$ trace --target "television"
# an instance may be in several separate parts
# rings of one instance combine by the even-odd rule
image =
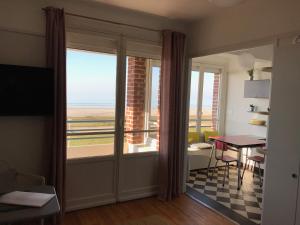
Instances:
[[[41,116],[52,115],[54,110],[54,77],[52,69],[34,67],[10,65],[4,65],[0,64],[0,116]]]

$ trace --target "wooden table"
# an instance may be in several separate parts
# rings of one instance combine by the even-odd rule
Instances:
[[[241,174],[241,167],[242,153],[242,149],[244,148],[248,148],[263,147],[266,145],[266,141],[253,136],[247,135],[236,135],[234,136],[226,136],[210,137],[210,140],[215,141],[219,141],[225,143],[230,146],[234,147],[238,153],[238,159],[237,163],[238,169],[238,185],[237,189],[240,190],[241,180],[242,179]]]
[[[21,222],[34,219],[42,219],[49,216],[53,215],[59,212],[60,208],[57,197],[56,196],[50,200],[47,204],[42,207],[38,208],[21,206],[7,206],[7,209],[5,209],[5,206],[1,206],[0,215],[0,224],[9,224]],[[27,188],[18,188],[15,190],[24,191],[35,192],[44,193],[55,194],[55,190],[53,186],[35,186]]]

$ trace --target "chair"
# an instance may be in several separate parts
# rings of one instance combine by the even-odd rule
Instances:
[[[215,141],[214,147],[215,153],[215,157],[216,161],[211,178],[211,180],[213,176],[216,168],[219,161],[223,161],[221,162],[225,163],[225,168],[223,178],[223,187],[225,184],[226,172],[227,170],[227,176],[229,179],[229,171],[230,163],[239,161],[238,160],[238,159],[228,155],[224,155],[224,151],[225,152],[229,150],[227,145],[222,142],[218,141]],[[218,154],[218,152],[221,152],[221,154]]]
[[[26,173],[19,172],[15,169],[10,166],[9,163],[3,160],[0,160],[0,194],[12,191],[16,188],[25,188],[29,186],[45,185],[46,182],[45,177],[37,175]],[[44,225],[44,219],[40,219],[40,225]]]
[[[15,188],[26,187],[36,185],[45,185],[45,177],[37,175],[26,173],[20,172],[10,166],[8,162],[1,160],[0,161],[0,177],[1,183],[0,188],[0,192],[6,192],[10,191]]]
[[[260,187],[262,187],[263,181],[262,183],[261,167],[261,163],[262,165],[265,161],[265,156],[267,152],[267,149],[259,148],[256,151],[261,155],[256,155],[248,156],[246,159],[246,161],[243,172],[242,177],[244,177],[245,170],[248,163],[248,168],[249,166],[248,162],[252,161],[254,162],[253,171],[253,178],[254,176],[254,169],[257,163],[259,170],[258,171],[260,183]],[[262,155],[263,155],[264,156],[260,156]]]

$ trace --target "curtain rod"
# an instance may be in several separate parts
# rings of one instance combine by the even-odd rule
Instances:
[[[77,14],[66,12],[64,13],[67,15],[77,17],[83,18],[91,20],[104,22],[106,23],[110,23],[112,24],[124,26],[131,27],[139,29],[141,29],[154,32],[161,32],[161,30],[149,28],[141,26],[129,24],[125,23],[117,22],[110,20],[102,19],[88,16]],[[46,11],[46,8],[42,8],[42,10]]]

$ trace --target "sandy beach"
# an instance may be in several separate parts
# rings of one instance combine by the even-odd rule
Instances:
[[[73,108],[68,108],[67,111],[67,116],[70,117],[114,117],[115,115],[115,110],[112,108],[93,108],[91,107],[87,108],[83,108],[75,107]]]
[[[115,113],[115,110],[112,108],[106,108],[86,107],[82,108],[76,107],[73,108],[71,107],[67,109],[67,113],[68,117],[114,117]],[[209,109],[203,109],[203,117],[207,117],[211,116],[211,110]],[[190,112],[190,116],[195,116],[196,114],[196,109],[191,109]]]

